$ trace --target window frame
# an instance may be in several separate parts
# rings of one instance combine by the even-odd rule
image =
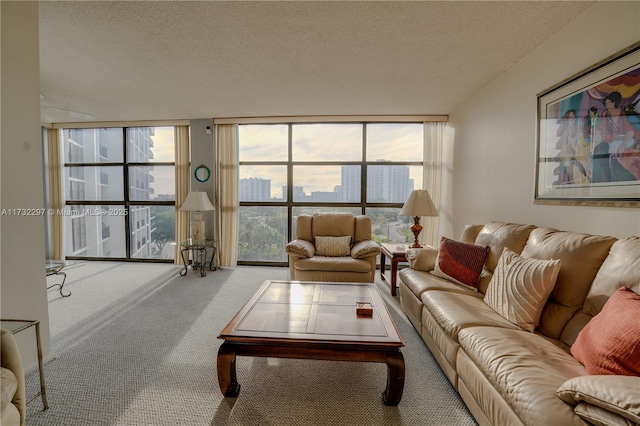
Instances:
[[[143,127],[176,127],[171,124],[148,125],[125,125],[114,127],[95,126],[62,128],[62,131],[89,130],[97,130],[117,128],[122,130],[122,150],[123,158],[121,162],[115,161],[95,162],[70,162],[64,156],[64,169],[72,170],[76,168],[87,167],[95,167],[99,170],[104,167],[116,167],[121,168],[123,175],[123,200],[71,200],[65,199],[65,206],[91,206],[97,208],[101,206],[115,206],[123,209],[127,213],[121,217],[124,221],[125,243],[125,257],[101,256],[65,255],[65,259],[70,260],[121,261],[130,262],[163,263],[174,263],[174,259],[148,258],[132,257],[132,240],[130,219],[131,215],[131,206],[176,206],[175,200],[130,200],[130,193],[129,168],[139,166],[145,167],[152,166],[170,166],[175,168],[175,162],[164,161],[136,162],[129,162],[128,130]],[[99,148],[100,159],[102,156],[102,144]],[[104,227],[100,232],[104,235]],[[86,241],[86,227],[84,231]],[[63,152],[67,149],[63,146]],[[63,145],[66,138],[63,138]]]
[[[319,207],[342,208],[355,208],[360,210],[360,214],[366,214],[367,208],[402,208],[404,202],[367,202],[367,175],[369,166],[381,166],[379,161],[367,161],[367,125],[372,124],[418,124],[423,125],[424,121],[398,121],[388,120],[386,121],[335,121],[301,122],[253,123],[248,122],[237,124],[241,126],[262,125],[288,125],[287,138],[287,161],[239,161],[239,171],[241,166],[285,166],[287,171],[287,193],[284,201],[239,201],[239,209],[246,207],[285,207],[287,211],[287,241],[291,241],[293,237],[292,232],[295,227],[293,213],[293,209],[302,207],[315,208]],[[357,161],[293,161],[293,127],[302,124],[356,124],[361,126],[362,136],[361,159]],[[295,166],[348,166],[351,165],[360,166],[360,202],[326,202],[294,201],[293,196],[294,189],[293,170]],[[280,262],[249,260],[238,260],[237,265],[276,266],[288,266],[288,260]],[[426,161],[423,156],[423,161],[393,161],[385,162],[384,165],[416,167],[415,166],[423,167]],[[242,143],[239,137],[238,146]],[[240,240],[236,243],[240,245]]]

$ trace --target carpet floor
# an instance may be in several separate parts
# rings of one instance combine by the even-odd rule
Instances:
[[[406,381],[402,399],[398,407],[387,407],[381,402],[387,374],[385,364],[242,357],[237,357],[237,377],[243,388],[237,398],[224,398],[219,392],[216,369],[216,355],[221,342],[216,336],[265,279],[288,279],[288,269],[244,266],[210,272],[203,278],[193,270],[184,277],[178,276],[179,268],[173,265],[110,264],[100,271],[69,268],[66,287],[73,295],[62,299],[55,290],[49,290],[53,360],[44,365],[49,409],[44,411],[38,398],[27,405],[27,425],[253,425],[476,425],[475,421],[400,308],[397,298],[390,297],[387,283],[375,279],[405,344]],[[40,387],[36,370],[27,376],[27,396],[36,393]],[[74,280],[74,274],[86,274],[86,278]]]

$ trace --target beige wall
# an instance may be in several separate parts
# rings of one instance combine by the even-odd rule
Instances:
[[[1,209],[31,208],[40,209],[44,208],[42,167],[43,161],[40,126],[38,2],[13,2],[1,1],[1,143],[0,148],[1,170]],[[49,353],[49,324],[44,261],[45,257],[44,217],[40,216],[13,216],[1,215],[0,220],[1,237],[0,260],[0,282],[1,318],[40,320],[43,349],[46,357]],[[34,328],[16,335],[25,367],[28,372],[37,367]]]
[[[455,135],[449,147],[453,154],[452,198],[443,213],[450,221],[450,226],[440,230],[447,236],[459,236],[466,223],[483,223],[493,220],[527,223],[567,230],[617,236],[640,235],[640,209],[632,208],[533,205],[535,157],[536,94],[640,40],[640,2],[599,2],[538,48],[472,97],[450,116],[451,130]]]

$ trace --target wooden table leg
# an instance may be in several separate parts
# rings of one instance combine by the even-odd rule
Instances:
[[[233,345],[226,342],[219,347],[217,362],[217,366],[218,380],[221,393],[226,397],[237,397],[240,391],[240,385],[237,381],[236,372],[236,354]]]
[[[405,375],[405,365],[403,356],[400,351],[396,351],[392,352],[388,352],[386,362],[388,368],[387,385],[386,389],[383,393],[383,400],[385,405],[392,406],[397,406],[399,403],[402,397],[404,387]]]
[[[390,279],[391,287],[391,294],[392,296],[396,296],[397,281],[397,272],[399,259],[394,257],[391,260],[391,281]]]

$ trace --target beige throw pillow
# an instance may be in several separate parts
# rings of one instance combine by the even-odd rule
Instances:
[[[351,236],[345,236],[336,237],[326,236],[316,236],[315,238],[316,254],[320,256],[333,257],[350,255],[350,248]]]
[[[540,317],[545,303],[555,285],[560,267],[560,260],[542,260],[522,257],[506,247],[499,260],[484,298],[485,303],[506,319],[528,331],[533,332],[539,323]]]

